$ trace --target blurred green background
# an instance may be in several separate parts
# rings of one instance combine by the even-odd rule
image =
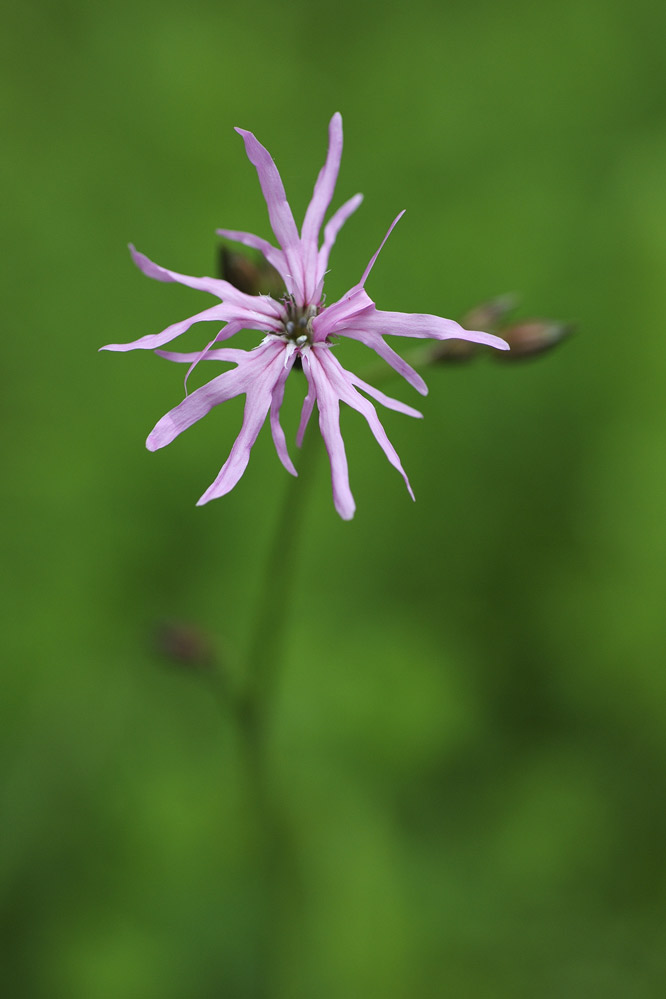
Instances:
[[[4,988],[8,996],[78,999],[209,999],[250,995],[256,898],[236,741],[204,677],[166,663],[153,639],[160,621],[183,622],[212,636],[225,665],[239,662],[256,618],[260,570],[288,480],[264,432],[240,486],[229,496],[197,510],[194,502],[216,475],[238,430],[242,403],[227,404],[158,455],[145,452],[145,433],[182,395],[182,372],[148,354],[97,354],[100,344],[134,339],[213,304],[206,295],[149,281],[130,265],[128,240],[165,266],[191,274],[214,273],[217,225],[269,234],[263,198],[233,125],[252,129],[274,154],[299,219],[324,156],[329,116],[343,112],[346,146],[334,206],[360,189],[366,200],[337,240],[327,287],[330,302],[356,281],[397,211],[407,208],[367,287],[380,308],[458,316],[479,301],[507,290],[521,293],[524,313],[577,321],[579,335],[541,361],[501,366],[490,361],[430,371],[426,401],[397,379],[385,388],[425,412],[423,423],[381,413],[417,494],[415,506],[356,413],[343,419],[358,513],[350,524],[334,514],[326,462],[320,459],[307,513],[283,528],[285,547],[298,535],[302,548],[271,746],[275,790],[296,845],[303,890],[285,901],[273,995],[298,998],[661,997],[666,974],[665,639],[666,126],[663,5],[643,0],[515,2],[307,3],[29,2],[7,8],[2,40],[4,244],[3,515],[4,528],[0,818]],[[181,350],[203,345],[209,327],[194,327]],[[341,345],[339,359],[357,365],[358,353]]]

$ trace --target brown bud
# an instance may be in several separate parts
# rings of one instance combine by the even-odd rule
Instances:
[[[285,292],[284,283],[275,269],[262,258],[256,262],[247,255],[222,245],[219,251],[219,272],[222,278],[230,283],[240,291],[250,295],[269,294],[277,298],[281,297]]]
[[[492,333],[496,331],[506,317],[517,307],[518,297],[509,293],[472,307],[461,320],[461,325],[466,329]]]
[[[492,351],[493,356],[498,360],[510,362],[530,358],[550,350],[570,335],[574,329],[574,325],[551,320],[530,319],[522,321],[504,328],[501,332],[501,336],[506,340],[510,347],[510,351]]]
[[[193,625],[185,623],[165,621],[157,626],[154,633],[154,644],[157,652],[176,666],[196,671],[211,669],[215,662],[215,652],[212,640],[205,632]]]
[[[460,363],[469,361],[480,349],[478,344],[462,339],[448,339],[441,341],[436,341],[431,347],[429,353],[429,363]]]

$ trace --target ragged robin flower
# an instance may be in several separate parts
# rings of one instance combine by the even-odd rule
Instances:
[[[199,505],[230,492],[247,468],[251,449],[268,414],[277,454],[287,471],[296,475],[279,418],[287,377],[298,358],[308,383],[296,439],[299,446],[316,402],[320,429],[330,460],[334,504],[341,517],[349,520],[356,510],[349,484],[347,457],[340,429],[340,401],[362,414],[390,463],[400,472],[413,499],[413,493],[398,456],[384,430],[371,399],[408,416],[421,417],[417,410],[380,392],[343,367],[331,349],[339,337],[347,337],[371,348],[424,396],[428,390],[422,378],[384,339],[385,335],[442,340],[457,338],[506,350],[507,344],[496,335],[465,330],[455,321],[432,315],[379,311],[363,288],[382,246],[403,212],[397,216],[357,284],[335,303],[324,305],[323,287],[330,251],[343,224],[362,202],[359,193],[338,208],[326,224],[320,244],[320,232],[334,192],[342,154],[342,118],[337,112],[330,121],[328,155],[318,178],[299,234],[277,169],[269,153],[248,130],[236,129],[244,140],[247,156],[256,168],[277,246],[248,232],[220,229],[219,235],[260,251],[285,282],[285,294],[281,301],[266,295],[248,295],[223,279],[185,276],[157,265],[131,247],[134,262],[147,275],[163,282],[177,282],[215,295],[221,302],[156,334],[125,344],[111,344],[102,349],[117,351],[152,349],[165,359],[190,365],[188,372],[201,360],[235,364],[189,395],[158,422],[146,440],[150,451],[164,447],[218,404],[242,394],[246,397],[242,428],[218,476],[198,501]],[[201,320],[225,324],[201,352],[181,353],[159,350]],[[265,334],[260,344],[251,350],[215,346],[245,328]]]

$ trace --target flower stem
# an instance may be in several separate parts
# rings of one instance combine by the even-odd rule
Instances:
[[[284,495],[280,513],[276,520],[275,531],[265,564],[261,589],[258,596],[257,611],[246,664],[245,690],[243,700],[244,712],[247,716],[246,723],[265,733],[271,703],[274,696],[278,670],[289,620],[295,569],[298,560],[299,544],[302,533],[302,516],[312,478],[318,450],[318,437],[312,428],[305,436],[299,463],[299,475],[290,479]]]
[[[238,734],[248,802],[250,855],[259,922],[252,994],[258,999],[265,999],[276,992],[277,967],[280,951],[280,936],[284,926],[285,906],[292,902],[299,882],[295,861],[295,852],[273,790],[267,749],[273,717],[273,707],[291,608],[294,604],[293,591],[302,527],[302,516],[313,475],[318,449],[318,436],[312,428],[305,436],[299,464],[299,476],[291,479],[287,486],[266,561],[246,664],[245,682],[237,703]]]

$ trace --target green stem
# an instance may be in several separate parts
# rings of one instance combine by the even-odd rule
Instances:
[[[272,791],[267,745],[273,714],[272,710],[290,615],[299,543],[302,533],[302,516],[312,479],[318,449],[318,437],[313,427],[305,437],[299,464],[299,475],[288,482],[265,565],[246,665],[245,684],[236,705],[241,755],[245,772],[249,819],[249,845],[253,864],[254,892],[259,909],[257,952],[254,964],[253,996],[264,999],[274,993],[280,946],[280,934],[284,924],[284,908],[297,889],[298,881],[293,848],[289,841],[288,828],[281,815],[275,795]]]
[[[245,688],[242,700],[245,723],[264,733],[268,720],[286,633],[289,622],[295,571],[299,553],[299,544],[302,534],[302,515],[312,480],[319,440],[313,428],[306,434],[299,461],[299,476],[290,478],[286,488],[264,570],[246,665]]]

